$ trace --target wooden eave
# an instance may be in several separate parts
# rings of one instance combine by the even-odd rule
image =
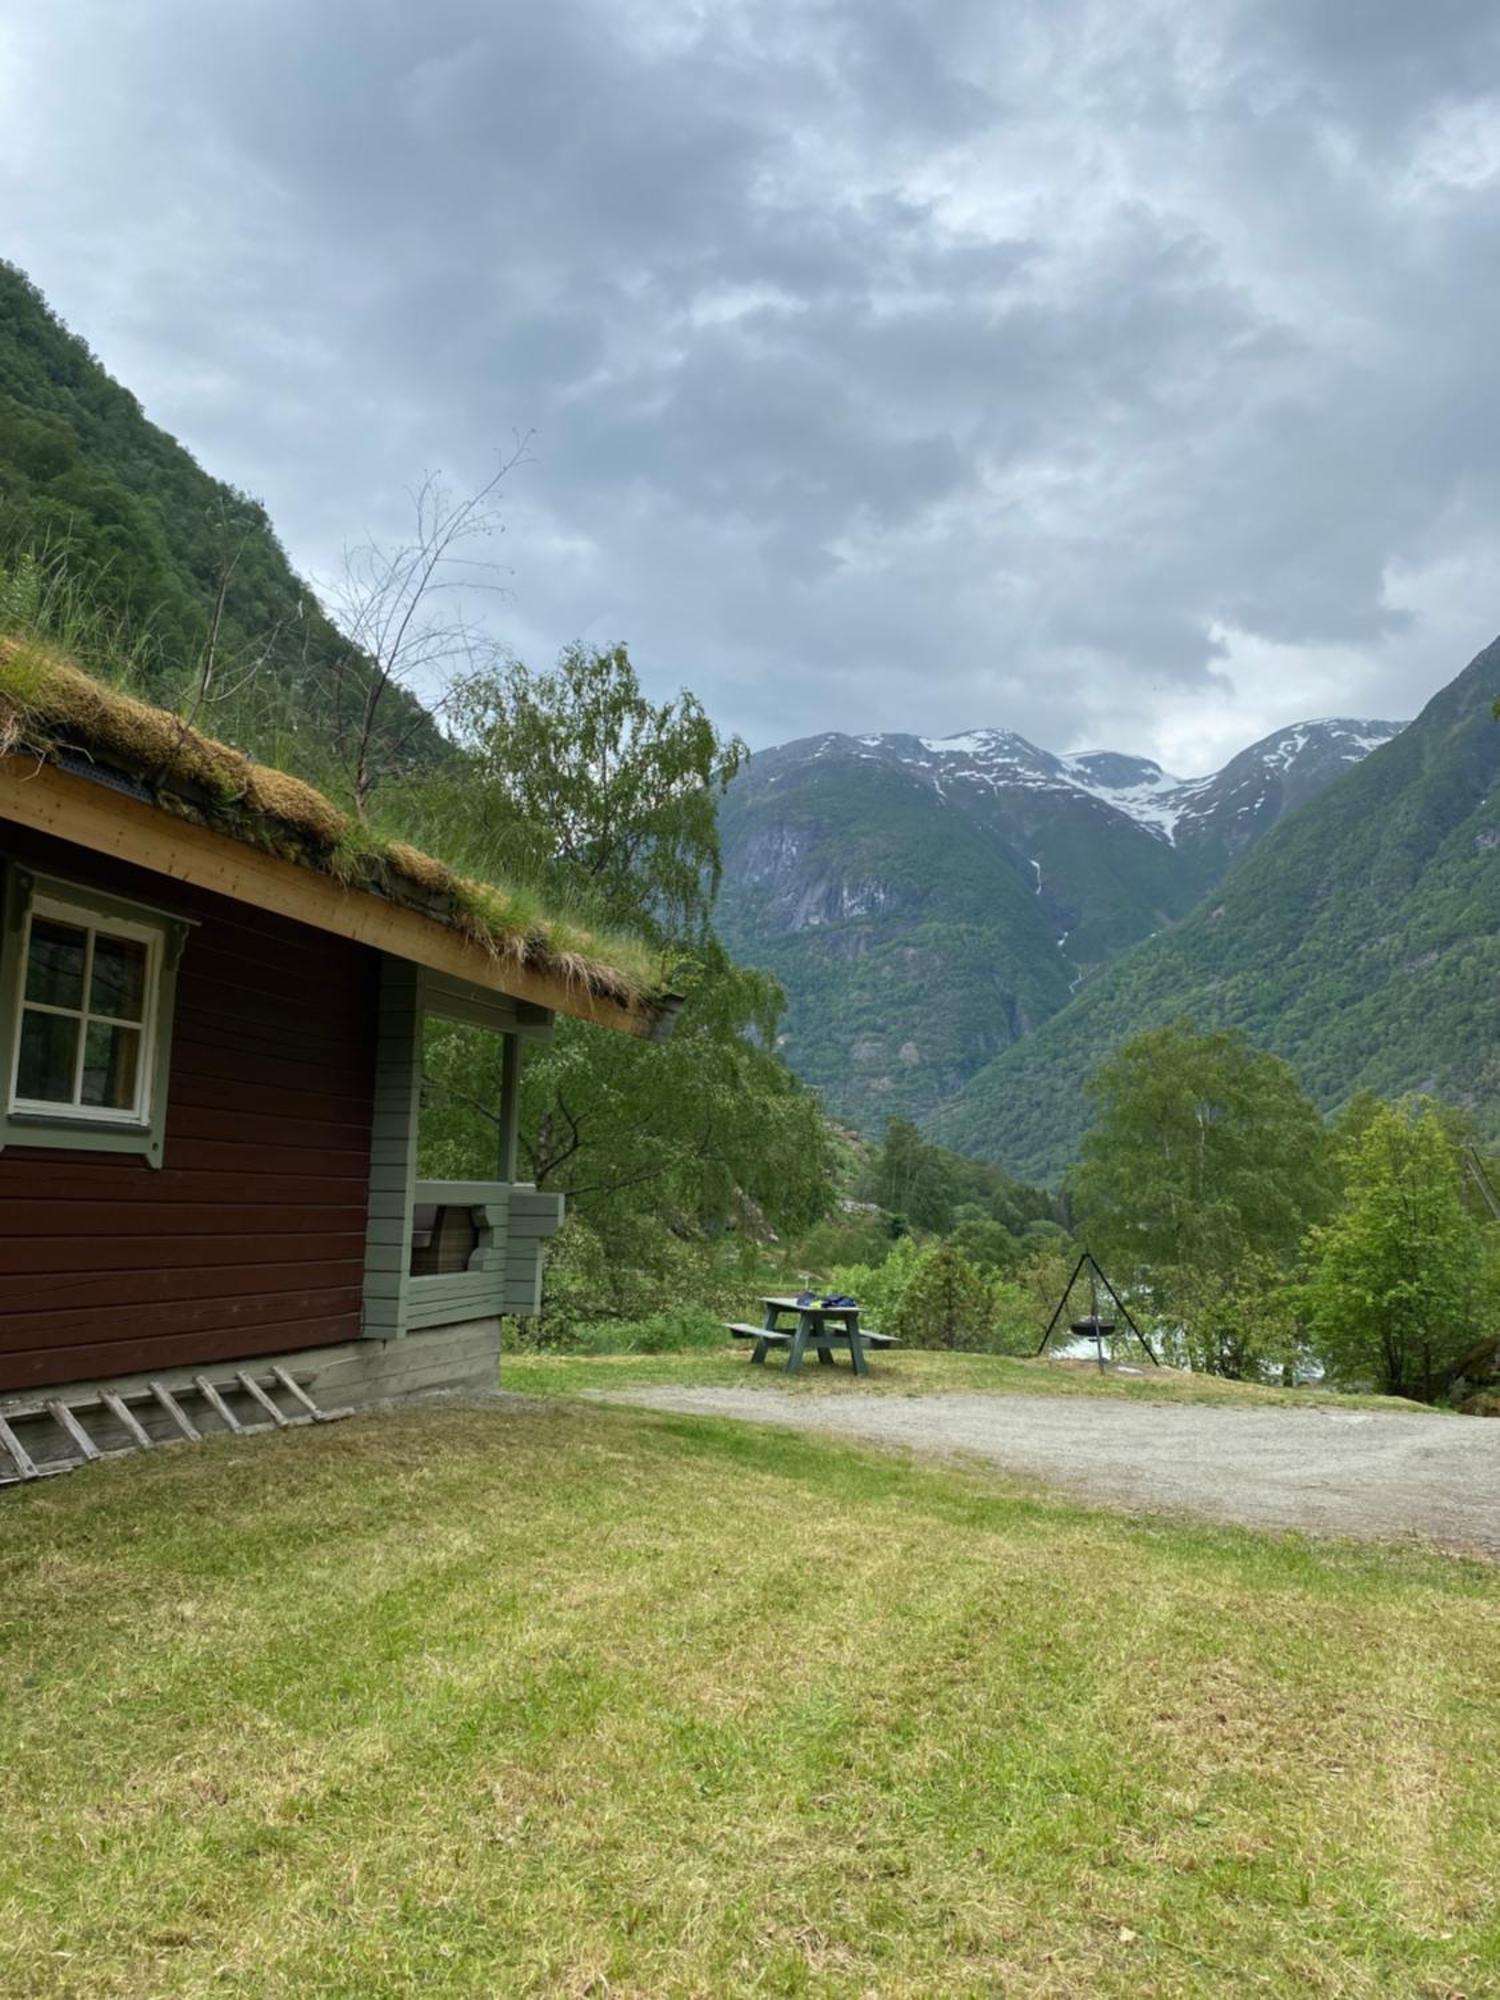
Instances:
[[[260,908],[528,1003],[641,1038],[660,1033],[655,1009],[629,1007],[552,973],[499,958],[437,920],[168,813],[142,801],[34,758],[0,756],[0,821],[10,821],[187,884]]]

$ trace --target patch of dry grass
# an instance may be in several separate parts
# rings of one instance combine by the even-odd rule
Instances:
[[[1492,1772],[1500,1582],[1492,1569],[1429,1556],[1121,1519],[1011,1491],[991,1479],[907,1465],[759,1427],[525,1404],[423,1411],[137,1458],[7,1497],[0,1518],[0,1698],[6,1719],[5,1838],[0,1844],[0,1989],[8,1995],[845,1995],[1475,1995],[1496,1989],[1500,1798]]]

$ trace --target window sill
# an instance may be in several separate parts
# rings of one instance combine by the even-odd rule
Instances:
[[[52,1127],[73,1130],[125,1132],[139,1135],[149,1133],[149,1122],[139,1117],[96,1117],[63,1109],[54,1112],[35,1109],[28,1106],[15,1108],[8,1115],[7,1122],[13,1125]]]
[[[0,1151],[8,1147],[66,1150],[143,1156],[154,1166],[161,1165],[161,1138],[152,1124],[75,1118],[16,1111],[0,1119]]]

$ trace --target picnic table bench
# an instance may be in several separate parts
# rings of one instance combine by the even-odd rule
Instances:
[[[760,1327],[740,1322],[727,1323],[733,1338],[754,1341],[751,1363],[763,1364],[771,1346],[789,1349],[785,1373],[793,1374],[799,1371],[806,1350],[814,1349],[821,1365],[833,1365],[835,1347],[846,1347],[856,1374],[868,1373],[864,1349],[887,1348],[900,1344],[895,1338],[860,1326],[858,1305],[826,1305],[816,1298],[804,1305],[794,1296],[772,1295],[762,1299],[766,1317]],[[787,1328],[780,1323],[787,1316],[795,1318],[795,1327]]]

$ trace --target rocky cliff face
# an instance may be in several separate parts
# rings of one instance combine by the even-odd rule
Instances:
[[[732,950],[779,973],[790,994],[784,1053],[843,1116],[873,1128],[894,1112],[922,1116],[959,1089],[980,1066],[1059,1010],[1094,971],[1185,912],[1246,846],[1397,729],[1396,724],[1334,721],[1303,724],[1257,743],[1212,777],[1183,782],[1148,760],[1106,751],[1059,757],[1006,730],[982,730],[946,739],[830,733],[761,753],[731,789],[723,812],[726,870],[719,920]]]
[[[894,883],[874,875],[855,876],[826,869],[822,833],[816,825],[794,825],[772,816],[746,833],[735,849],[736,895],[761,898],[766,920],[788,934],[811,929],[847,926],[859,919],[898,914],[903,903],[913,900]]]

